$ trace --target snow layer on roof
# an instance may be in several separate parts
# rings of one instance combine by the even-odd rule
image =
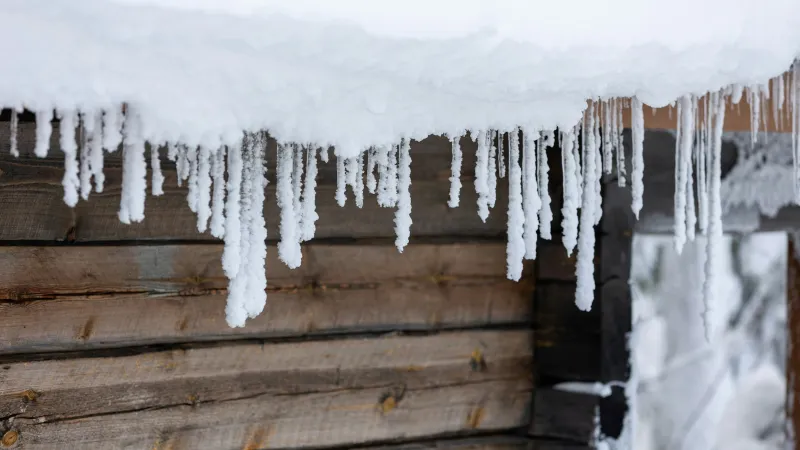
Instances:
[[[469,129],[528,127],[535,129],[567,128],[577,124],[588,99],[635,96],[650,106],[662,106],[683,94],[708,92],[734,83],[749,84],[764,81],[785,71],[800,52],[800,3],[795,0],[675,0],[668,5],[656,0],[562,1],[484,0],[196,0],[5,0],[0,7],[0,26],[9,38],[0,42],[6,70],[0,71],[0,98],[4,103],[37,110],[50,107],[92,109],[127,102],[141,112],[144,137],[152,142],[179,141],[192,145],[239,141],[242,130],[266,129],[278,140],[335,144],[339,155],[352,156],[370,145]]]

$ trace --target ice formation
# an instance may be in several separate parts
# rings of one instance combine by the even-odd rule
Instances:
[[[800,3],[786,0],[769,0],[758,9],[745,0],[676,1],[670,8],[655,8],[637,0],[611,0],[610,4],[571,0],[557,6],[519,0],[502,0],[488,12],[480,0],[407,0],[402,2],[238,0],[88,0],[82,1],[9,0],[0,7],[0,24],[8,35],[27,36],[22,51],[12,39],[0,42],[8,70],[0,74],[0,103],[11,109],[10,152],[17,157],[17,115],[23,108],[36,113],[36,157],[48,156],[54,117],[60,121],[60,146],[64,154],[64,201],[71,206],[104,188],[103,155],[122,149],[123,171],[119,219],[125,223],[141,222],[144,218],[149,165],[151,194],[163,193],[162,155],[176,163],[178,185],[187,184],[187,204],[197,215],[197,229],[224,239],[223,270],[229,279],[228,324],[238,326],[261,312],[266,301],[265,159],[276,157],[276,200],[281,210],[278,255],[292,269],[302,264],[302,247],[315,233],[317,162],[327,162],[333,146],[337,177],[335,201],[344,206],[350,191],[358,208],[374,193],[380,206],[395,209],[396,246],[400,252],[409,243],[412,221],[411,175],[412,142],[436,133],[448,136],[452,144],[449,207],[459,207],[462,187],[462,138],[477,141],[474,187],[477,197],[476,212],[484,222],[497,204],[497,183],[509,182],[507,268],[510,279],[520,279],[523,259],[535,259],[537,238],[553,239],[552,183],[563,186],[562,239],[567,253],[577,252],[577,307],[587,311],[594,301],[595,226],[602,220],[602,183],[614,177],[619,186],[632,186],[632,211],[638,216],[644,202],[644,106],[661,107],[677,100],[678,135],[675,154],[675,245],[678,250],[699,231],[709,235],[707,278],[713,281],[722,214],[720,152],[725,103],[749,102],[753,137],[770,122],[791,127],[795,198],[800,203],[800,63],[781,75],[800,52]],[[631,127],[631,161],[626,161],[621,130]],[[559,152],[562,179],[551,180]],[[276,155],[266,152],[269,137],[278,142]],[[630,124],[623,123],[623,112],[630,110]],[[725,20],[708,20],[721,10]]]

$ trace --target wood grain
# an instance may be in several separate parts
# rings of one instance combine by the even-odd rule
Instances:
[[[272,424],[270,447],[326,446],[409,436],[512,428],[524,424],[532,390],[530,336],[526,331],[446,333],[419,337],[397,337],[259,345],[239,345],[150,353],[124,357],[51,360],[6,364],[0,374],[0,417],[10,419],[27,448],[80,442],[82,448],[91,448],[90,443],[137,443],[132,448],[151,448],[159,437],[179,438],[187,448],[231,448],[234,441],[239,449],[258,426]],[[487,364],[478,370],[469,362],[478,350]]]
[[[51,141],[51,149],[48,158],[42,160],[30,157],[35,141],[34,124],[22,124],[19,131],[21,158],[10,157],[3,145],[8,147],[8,127],[0,127],[0,207],[5,212],[0,218],[0,240],[70,241],[77,242],[129,240],[215,240],[209,234],[197,232],[195,215],[189,209],[186,202],[187,189],[177,187],[177,176],[172,164],[164,164],[164,196],[147,196],[144,222],[125,226],[118,219],[122,172],[120,168],[119,152],[109,155],[105,171],[106,181],[103,193],[92,193],[88,201],[82,201],[72,210],[63,203],[63,156],[58,147],[58,131],[56,126]],[[412,236],[434,236],[438,235],[500,237],[505,233],[507,190],[507,183],[498,182],[498,204],[486,223],[481,222],[475,208],[477,199],[474,189],[464,188],[461,194],[462,208],[449,208],[451,144],[443,137],[431,137],[412,145]],[[364,208],[358,209],[351,198],[343,209],[335,203],[335,162],[320,165],[317,192],[317,238],[394,237],[394,208],[379,208],[373,195],[365,194]],[[265,212],[270,240],[278,239],[279,210],[275,201],[274,150],[268,153],[268,177],[271,181],[266,191]],[[469,184],[474,163],[474,143],[464,138],[464,183]]]

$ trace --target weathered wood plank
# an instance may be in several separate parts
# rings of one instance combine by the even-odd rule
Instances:
[[[504,435],[475,438],[449,439],[445,440],[436,440],[428,442],[417,442],[404,444],[373,447],[368,447],[367,450],[530,450],[530,447],[534,444],[531,440],[517,436]]]
[[[448,433],[515,428],[525,423],[532,388],[530,338],[528,332],[469,332],[423,336],[218,347],[152,353],[123,357],[40,361],[5,364],[0,375],[0,414],[29,449],[68,443],[91,449],[90,442],[106,445],[125,443],[133,448],[151,448],[159,437],[183,441],[187,448],[241,448],[259,426],[270,424],[270,447],[327,446]],[[471,364],[477,350],[486,364]]]
[[[426,389],[438,386],[501,380],[522,380],[530,384],[532,358],[530,333],[525,331],[470,331],[421,336],[396,336],[366,339],[329,340],[272,344],[252,344],[217,346],[144,353],[129,356],[39,360],[3,364],[0,374],[0,417],[35,418],[43,416],[51,420],[191,403],[217,402],[260,395],[279,396],[321,392],[402,386],[406,389]],[[481,357],[482,363],[475,363],[476,357]]]
[[[137,292],[180,292],[224,288],[227,284],[221,265],[222,246],[217,244],[196,244],[190,245],[90,246],[20,246],[0,247],[0,299],[29,299],[56,294]],[[311,243],[303,246],[303,263],[298,269],[290,269],[278,259],[275,247],[269,247],[267,255],[267,278],[272,289],[308,286],[360,285],[390,281],[424,280],[441,284],[460,279],[506,280],[505,243],[411,244],[400,254],[394,246],[361,244],[341,245]],[[526,277],[531,273],[532,263],[526,266]]]
[[[505,248],[500,242],[479,244],[411,245],[401,255],[390,245],[335,245],[313,244],[304,247],[304,265],[292,271],[279,261],[273,248],[268,251],[267,274],[270,283],[266,311],[242,328],[230,329],[224,320],[226,282],[219,263],[221,245],[0,247],[0,299],[0,336],[0,354],[42,351],[74,350],[162,343],[402,330],[427,330],[529,323],[532,312],[532,282],[512,282],[505,278]],[[532,265],[527,264],[526,275],[531,273]]]
[[[106,181],[103,194],[92,193],[88,202],[83,200],[72,210],[63,203],[61,153],[58,149],[57,129],[51,140],[51,157],[41,161],[30,156],[35,140],[31,124],[24,124],[20,137],[21,159],[11,158],[2,146],[8,146],[7,127],[0,127],[0,207],[5,212],[0,218],[0,240],[61,240],[81,242],[149,239],[214,240],[209,234],[197,232],[195,216],[186,205],[187,189],[177,187],[177,176],[171,165],[164,164],[164,195],[157,197],[147,196],[145,218],[142,223],[127,225],[120,223],[117,216],[121,189],[121,170],[117,153],[111,154],[105,171]],[[432,137],[412,145],[412,184],[411,193],[414,204],[412,212],[412,236],[482,236],[499,237],[505,233],[507,190],[506,183],[498,183],[498,206],[485,224],[480,221],[474,207],[477,197],[473,189],[464,189],[461,194],[463,207],[452,209],[448,207],[451,146],[443,137]],[[343,209],[335,203],[335,162],[321,163],[317,191],[317,209],[320,219],[317,223],[316,238],[394,237],[394,208],[380,208],[372,195],[367,194],[363,208],[357,208],[351,199]],[[265,211],[270,240],[278,237],[279,210],[275,201],[275,180],[267,187]],[[468,184],[474,164],[474,143],[464,138],[464,181]],[[268,178],[274,177],[274,152],[270,152]]]
[[[442,285],[427,281],[390,282],[374,286],[335,288],[306,288],[271,291],[263,314],[249,321],[245,328],[230,328],[225,322],[225,295],[168,296],[141,294],[125,294],[85,296],[62,296],[52,299],[21,302],[0,302],[0,354],[60,351],[171,343],[252,338],[276,338],[415,330],[438,330],[508,325],[523,326],[531,320],[530,291],[508,282],[478,282],[473,281],[448,282]]]
[[[396,408],[384,413],[377,405],[384,391],[379,389],[313,394],[305,396],[262,397],[214,403],[197,406],[176,406],[154,410],[146,410],[56,422],[17,421],[20,448],[41,450],[76,446],[83,449],[117,448],[150,450],[155,449],[241,449],[329,447],[441,435],[463,435],[478,431],[503,430],[520,426],[525,418],[530,385],[517,381],[497,381],[424,390],[408,390]]]

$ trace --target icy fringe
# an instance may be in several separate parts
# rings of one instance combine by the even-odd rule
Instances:
[[[59,118],[59,145],[64,155],[64,200],[70,207],[89,198],[91,191],[102,192],[104,154],[122,150],[123,170],[119,219],[126,224],[144,220],[148,162],[152,195],[162,195],[165,177],[160,169],[162,156],[176,164],[178,185],[188,184],[187,204],[197,215],[197,228],[224,240],[222,266],[229,283],[226,316],[230,326],[237,327],[261,313],[266,303],[266,226],[264,215],[268,138],[266,132],[246,132],[235,146],[190,148],[178,142],[149,142],[137,110],[129,107],[104,110],[37,109],[35,156],[46,157],[50,148],[53,118]],[[487,221],[497,202],[497,183],[508,181],[507,228],[507,277],[517,281],[524,275],[524,259],[535,259],[537,238],[551,239],[553,214],[549,192],[551,161],[560,149],[563,200],[560,225],[566,254],[576,253],[577,286],[575,303],[582,310],[589,310],[594,300],[595,227],[602,216],[602,188],[608,181],[632,188],[632,212],[638,217],[643,206],[644,142],[644,106],[638,98],[625,99],[597,99],[590,101],[579,124],[557,130],[520,128],[509,131],[464,130],[448,133],[452,154],[448,207],[458,207],[462,188],[463,142],[471,139],[476,145],[474,186],[479,219]],[[709,334],[708,301],[715,293],[722,228],[721,177],[721,142],[726,103],[749,102],[753,143],[758,137],[758,131],[772,122],[778,130],[791,130],[795,173],[794,187],[796,200],[800,205],[800,63],[795,62],[790,71],[765,85],[733,86],[701,97],[683,96],[676,103],[677,134],[675,154],[674,243],[677,251],[694,238],[696,229],[708,237],[704,289],[706,330]],[[409,242],[411,231],[411,140],[406,138],[397,142],[374,146],[349,159],[335,155],[337,177],[336,202],[345,206],[350,186],[356,207],[363,207],[365,190],[376,197],[379,207],[395,208],[396,247],[402,252]],[[276,147],[276,200],[280,208],[278,257],[292,269],[302,264],[302,243],[314,238],[316,219],[316,180],[319,160],[327,164],[329,148],[311,143],[279,142]],[[630,110],[631,160],[626,162],[622,137],[624,109]],[[18,109],[11,109],[10,154],[18,157]]]

